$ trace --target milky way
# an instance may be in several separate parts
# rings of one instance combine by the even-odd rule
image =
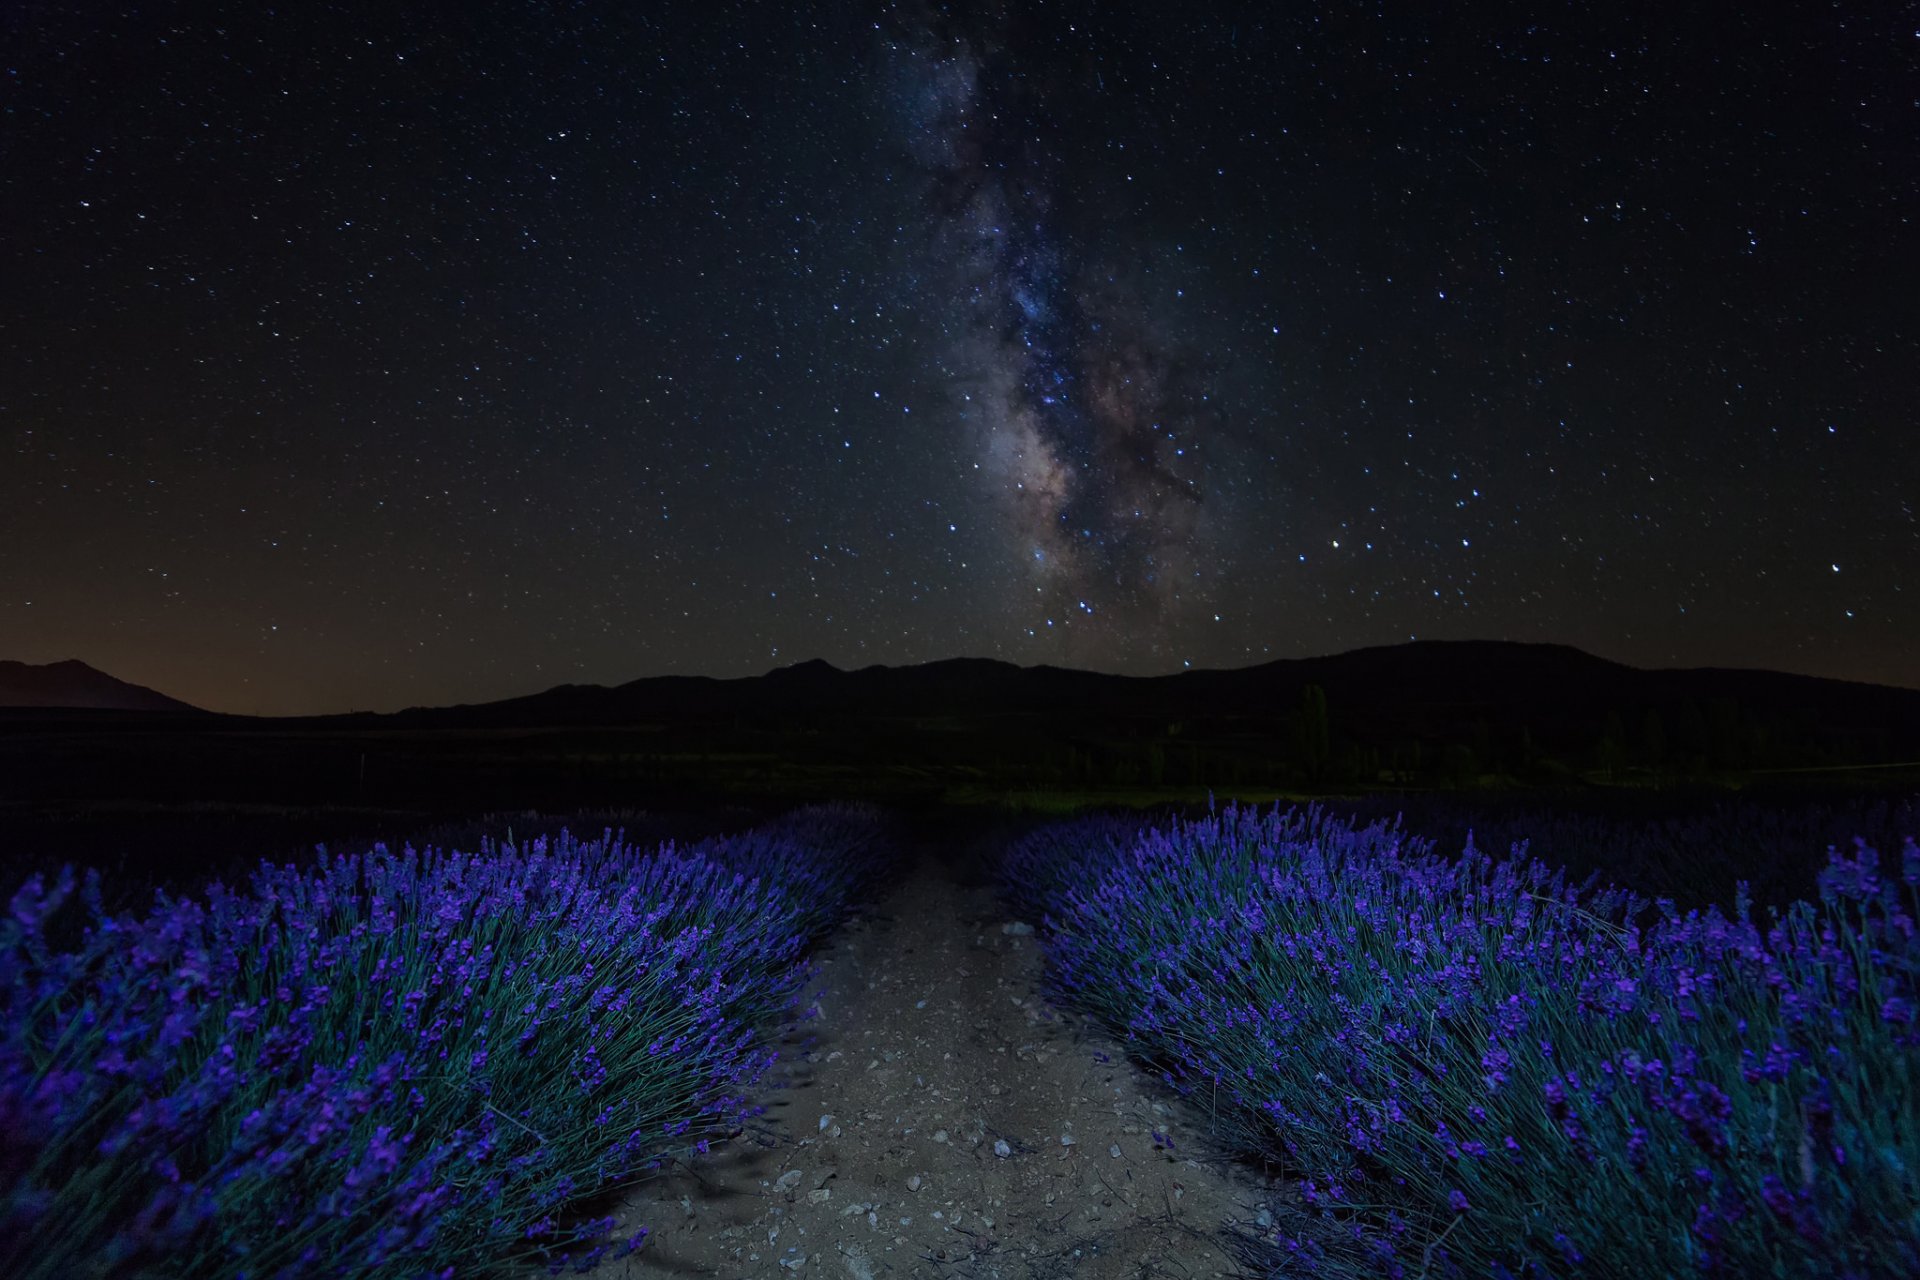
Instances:
[[[1099,80],[1083,85],[1071,72],[1039,74],[1016,65],[1003,29],[924,24],[886,41],[895,120],[925,184],[924,276],[944,307],[954,420],[996,485],[1007,556],[1023,560],[1038,625],[1079,625],[1078,658],[1114,658],[1162,652],[1170,626],[1208,606],[1209,589],[1199,546],[1207,513],[1204,447],[1221,414],[1199,362],[1159,326],[1144,300],[1132,243],[1064,178],[1065,166],[1052,138],[1060,118],[1098,100]]]
[[[1861,680],[1920,683],[1919,321],[1915,314],[1914,31],[1871,4],[1544,7],[1519,3],[1219,6],[1091,0],[714,5],[473,0],[452,23],[420,6],[195,4],[0,4],[0,659],[76,659],[215,710],[301,713],[458,702],[666,673],[740,677],[816,656],[846,668],[971,656],[1147,675],[1439,638],[1562,642],[1638,666],[1768,666]]]

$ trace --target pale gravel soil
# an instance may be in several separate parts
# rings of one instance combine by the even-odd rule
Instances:
[[[1252,1222],[1260,1212],[1261,1181],[1246,1169],[1203,1158],[1206,1123],[1125,1060],[1117,1044],[1082,1019],[1055,1011],[1038,994],[1041,960],[1037,938],[1008,928],[990,889],[940,851],[921,849],[919,860],[871,910],[835,935],[816,956],[819,972],[809,999],[819,1010],[782,1049],[790,1087],[769,1091],[760,1129],[715,1147],[710,1157],[634,1188],[619,1209],[623,1227],[648,1226],[654,1234],[640,1253],[597,1270],[602,1277],[760,1276],[834,1280],[947,1276],[956,1280],[1231,1276],[1239,1274],[1225,1249],[1222,1224]]]

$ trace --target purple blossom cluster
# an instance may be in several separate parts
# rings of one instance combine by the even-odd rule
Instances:
[[[1103,1018],[1175,1087],[1203,1098],[1230,1144],[1291,1174],[1295,1186],[1260,1254],[1273,1271],[1338,1276],[1760,1275],[1890,1277],[1920,1275],[1920,852],[1909,838],[1891,871],[1864,842],[1831,857],[1818,898],[1757,918],[1743,899],[1729,915],[1580,885],[1520,850],[1493,858],[1472,846],[1449,858],[1390,823],[1344,824],[1316,809],[1226,811],[1141,832],[1117,852],[1109,824],[1042,831],[1012,852],[1016,897],[1043,882],[1066,886],[1044,903],[1051,978],[1063,997]],[[1046,851],[1066,861],[1043,875],[1033,865]]]
[[[1762,798],[1711,793],[1675,794],[1624,789],[1572,793],[1551,804],[1526,795],[1432,792],[1355,798],[1340,802],[1337,813],[1356,822],[1396,818],[1443,849],[1460,849],[1471,831],[1482,848],[1507,850],[1515,844],[1577,877],[1596,873],[1650,896],[1662,894],[1691,901],[1730,901],[1736,882],[1745,882],[1756,904],[1784,906],[1811,893],[1830,848],[1850,848],[1857,837],[1882,850],[1899,849],[1905,834],[1920,831],[1920,793],[1778,794]]]
[[[535,1262],[590,1264],[608,1252],[638,1247],[644,1230],[611,1242],[612,1218],[582,1218],[578,1203],[737,1129],[752,1112],[746,1096],[774,1059],[769,1040],[805,982],[807,943],[844,914],[882,868],[878,821],[869,810],[809,809],[735,838],[641,850],[616,835],[483,845],[477,854],[379,847],[306,867],[261,865],[244,889],[213,882],[195,897],[160,896],[145,914],[102,910],[97,877],[29,880],[0,923],[0,1274],[28,1278],[125,1275],[403,1277],[488,1274]]]

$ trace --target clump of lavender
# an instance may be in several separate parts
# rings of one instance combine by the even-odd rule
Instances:
[[[100,911],[96,882],[32,880],[14,896],[0,930],[0,1273],[21,1277],[157,1275],[406,1277],[500,1273],[533,1261],[590,1263],[610,1250],[637,1247],[644,1230],[610,1243],[611,1219],[581,1220],[569,1206],[738,1128],[750,1110],[744,1096],[773,1060],[768,1034],[798,996],[809,938],[841,917],[878,868],[877,824],[871,812],[837,809],[804,812],[736,839],[638,850],[616,837],[539,839],[526,848],[484,842],[478,853],[376,849],[306,867],[262,865],[244,889],[213,883],[199,897],[160,898],[144,916]]]
[[[1001,898],[1016,917],[1039,923],[1062,902],[1075,882],[1095,880],[1132,844],[1141,829],[1138,815],[1098,814],[1067,822],[1048,823],[1031,830],[1009,844],[1000,854],[997,879]]]
[[[1450,859],[1386,823],[1355,829],[1314,810],[1228,811],[1140,835],[1117,859],[1105,832],[1088,835],[1089,869],[1048,905],[1050,965],[1058,989],[1120,1031],[1177,1086],[1207,1100],[1227,1138],[1297,1177],[1299,1196],[1268,1243],[1273,1268],[1332,1276],[1642,1275],[1911,1276],[1920,1270],[1920,852],[1909,839],[1893,875],[1864,844],[1832,858],[1819,897],[1756,921],[1743,901],[1730,916],[1579,886],[1524,855],[1492,858],[1472,847]]]
[[[1400,814],[1404,823],[1446,848],[1459,848],[1470,830],[1482,848],[1505,850],[1522,843],[1531,854],[1579,875],[1594,872],[1649,895],[1663,894],[1693,901],[1731,901],[1735,882],[1746,881],[1755,904],[1784,906],[1812,894],[1830,848],[1850,849],[1856,837],[1885,850],[1898,850],[1906,833],[1920,832],[1920,794],[1780,797],[1673,796],[1631,791],[1575,794],[1547,807],[1525,797],[1444,793],[1365,797],[1339,803],[1338,813],[1365,819]]]

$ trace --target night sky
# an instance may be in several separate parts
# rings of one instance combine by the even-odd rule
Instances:
[[[74,658],[220,711],[290,713],[467,701],[671,672],[738,676],[816,657],[846,666],[980,656],[1144,674],[1320,654],[1419,637],[1559,641],[1634,664],[1756,666],[1920,686],[1920,23],[1903,4],[1123,5],[50,3],[0,5],[0,658]]]

